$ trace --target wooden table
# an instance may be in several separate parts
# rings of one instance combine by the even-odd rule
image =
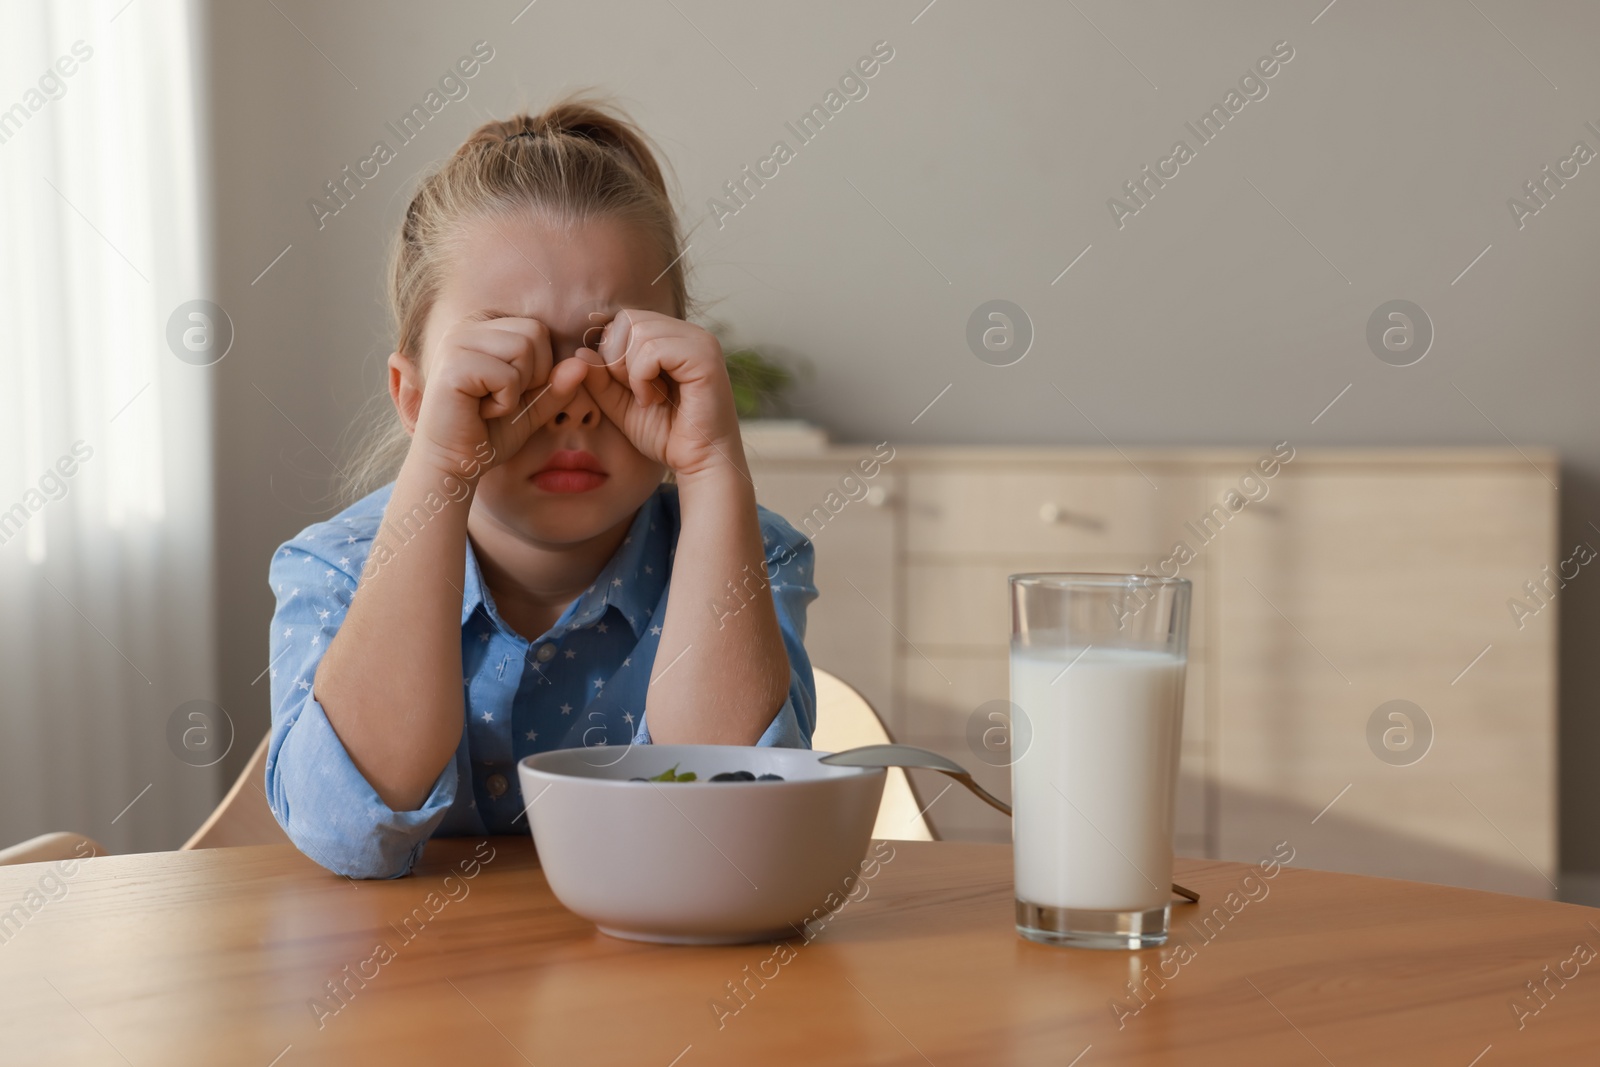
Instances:
[[[606,938],[553,900],[527,838],[434,841],[412,878],[356,883],[328,874],[286,845],[111,857],[85,861],[57,884],[44,864],[0,868],[0,909],[25,904],[0,930],[0,1062],[8,1064],[473,1064],[633,1064],[656,1067],[714,1064],[1261,1064],[1567,1064],[1600,1062],[1600,956],[1600,910],[1414,883],[1283,868],[1270,880],[1250,865],[1180,860],[1178,878],[1202,893],[1203,905],[1175,907],[1175,941],[1140,953],[1057,949],[1020,940],[1013,931],[1009,847],[983,844],[884,842],[882,865],[809,941],[713,948],[655,946]],[[1523,983],[1545,981],[1538,1000]]]

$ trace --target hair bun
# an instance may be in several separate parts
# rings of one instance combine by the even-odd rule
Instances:
[[[572,94],[558,101],[537,115],[517,114],[505,120],[495,120],[479,126],[458,150],[458,155],[485,144],[503,144],[519,138],[535,139],[572,137],[591,142],[613,153],[635,168],[664,195],[668,195],[665,182],[648,137],[609,100],[594,95]]]

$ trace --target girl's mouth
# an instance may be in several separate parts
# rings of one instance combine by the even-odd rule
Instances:
[[[592,491],[605,483],[608,475],[598,458],[584,450],[559,450],[552,455],[545,465],[530,478],[534,485],[545,492],[567,494]]]

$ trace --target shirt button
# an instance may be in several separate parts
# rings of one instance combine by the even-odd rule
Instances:
[[[555,644],[547,642],[543,644],[537,649],[535,654],[536,658],[539,662],[547,662],[553,658],[556,652]]]
[[[491,797],[498,798],[506,793],[508,786],[506,778],[502,775],[497,773],[489,777],[486,781],[486,789]]]

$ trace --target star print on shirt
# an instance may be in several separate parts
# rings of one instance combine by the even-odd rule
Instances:
[[[283,637],[287,638],[292,637],[293,633],[293,627],[286,627],[283,633]]]
[[[648,574],[653,574],[653,567],[649,565],[645,565],[643,569]]]
[[[608,632],[608,628],[607,624],[602,622],[598,624],[596,628],[598,632],[603,634]]]
[[[621,587],[623,584],[623,580],[619,577],[612,579],[611,585],[614,587]]]
[[[297,686],[300,690],[309,692],[312,688],[310,682],[304,679],[300,679],[297,683]]]
[[[482,718],[485,723],[492,723],[494,719],[492,712],[486,710],[482,714]]]
[[[603,679],[595,679],[593,683],[597,690],[602,689],[605,683]]]
[[[631,666],[631,657],[626,657],[622,664],[623,667],[627,667]]]
[[[576,659],[576,651],[569,649],[566,650],[564,650],[564,654],[565,658],[570,659]]]
[[[625,713],[623,718],[626,723],[631,725],[634,721],[634,718],[631,713]]]
[[[530,730],[525,733],[526,740],[531,741],[535,741],[538,736],[536,732]]]
[[[316,613],[320,621],[325,621],[330,617],[331,613],[330,609],[319,609]]]
[[[341,567],[348,567],[350,564],[350,558],[347,556],[341,556],[338,562]]]
[[[561,713],[565,715],[570,714],[572,711],[571,704],[563,703],[560,708]]]
[[[662,632],[661,626],[651,626],[648,633],[653,636],[660,636]]]

